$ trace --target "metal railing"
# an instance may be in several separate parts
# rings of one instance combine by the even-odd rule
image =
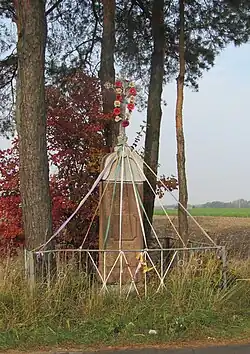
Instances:
[[[166,287],[167,278],[171,271],[178,269],[186,270],[188,268],[196,272],[205,268],[208,261],[212,258],[218,261],[222,274],[222,286],[226,287],[227,282],[226,277],[226,251],[224,246],[204,246],[203,247],[181,248],[176,248],[132,250],[67,249],[53,250],[46,250],[42,252],[25,251],[25,264],[26,276],[32,289],[37,281],[51,286],[54,280],[59,278],[76,275],[82,277],[88,278],[90,284],[96,283],[99,293],[109,292],[115,285],[120,293],[126,291],[128,296],[131,292],[136,292],[138,296],[147,295],[148,286],[153,287],[155,292],[158,292]]]

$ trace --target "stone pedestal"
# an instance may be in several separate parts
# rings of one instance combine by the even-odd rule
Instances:
[[[143,170],[143,163],[139,155],[131,151],[127,146],[114,153],[108,155],[103,159],[103,169],[115,155],[116,158],[109,170],[104,176],[100,188],[100,198],[103,194],[100,210],[99,245],[99,250],[108,250],[105,252],[99,252],[99,271],[106,279],[109,273],[107,284],[111,284],[120,283],[125,284],[132,281],[131,274],[134,276],[138,265],[137,254],[143,247],[143,234],[140,219],[140,213],[143,220],[143,212],[140,206],[140,200],[143,201],[143,176],[138,166]],[[122,199],[122,215],[120,215],[121,185],[123,186]],[[113,250],[120,250],[124,251],[125,256],[119,256],[119,252],[107,252]],[[119,161],[119,155],[123,153],[123,167],[124,173],[122,178],[122,160]],[[139,271],[134,281],[140,280],[140,273]],[[120,216],[121,218],[121,233],[120,230]],[[128,158],[130,162],[129,167]]]

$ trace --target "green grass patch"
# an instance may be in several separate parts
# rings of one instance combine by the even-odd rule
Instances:
[[[147,298],[138,298],[136,294],[132,294],[129,298],[114,292],[108,295],[98,295],[96,285],[91,287],[87,283],[84,275],[74,274],[69,271],[66,277],[56,280],[50,288],[42,284],[38,284],[33,294],[29,292],[19,265],[13,265],[4,272],[5,276],[0,283],[0,350],[15,349],[28,349],[46,346],[80,345],[87,347],[94,345],[109,345],[165,343],[173,341],[194,340],[205,340],[209,337],[220,339],[250,337],[250,282],[233,282],[225,291],[221,287],[221,271],[216,262],[212,260],[207,262],[202,271],[197,272],[192,266],[173,270],[167,278],[166,289],[160,293],[155,293],[157,286],[151,284]],[[234,272],[245,277],[249,274],[249,269],[244,262],[244,268],[239,261],[231,267]],[[150,329],[156,330],[156,335],[149,334]]]
[[[191,208],[193,209],[189,209],[189,213],[193,216],[199,216],[230,217],[250,217],[250,208]],[[165,215],[164,211],[160,208],[156,208],[155,211],[155,215]],[[166,212],[170,215],[177,215],[177,210],[173,209],[170,209]]]

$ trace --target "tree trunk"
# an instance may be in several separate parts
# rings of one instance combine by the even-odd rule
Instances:
[[[185,24],[184,11],[184,0],[179,0],[180,27],[179,34],[179,74],[177,80],[177,89],[176,112],[176,129],[177,151],[177,165],[178,173],[179,195],[178,218],[179,232],[185,244],[187,245],[188,237],[188,217],[186,212],[188,200],[187,181],[185,167],[185,145],[183,125],[183,112],[184,90],[185,68],[185,43],[184,28]]]
[[[164,0],[153,0],[152,19],[152,29],[154,46],[151,61],[151,70],[148,101],[147,112],[147,124],[145,144],[145,161],[157,175],[158,164],[159,148],[160,131],[162,111],[161,108],[161,98],[163,86],[164,72],[165,46],[164,14]],[[151,223],[153,218],[155,196],[148,184],[145,181],[144,186],[144,202],[145,210]],[[154,190],[156,189],[156,177],[145,167],[145,174]],[[144,227],[149,244],[151,240],[151,228],[145,217],[144,219]]]
[[[20,185],[25,237],[27,250],[33,249],[45,242],[46,238],[51,237],[52,229],[51,202],[49,187],[49,173],[46,140],[45,86],[44,79],[45,52],[47,29],[45,13],[45,1],[39,0],[18,0],[16,3],[18,35],[18,67],[17,90],[17,112],[16,116],[19,141],[20,165]]]
[[[102,85],[103,107],[103,112],[107,114],[112,114],[114,106],[114,102],[115,96],[113,90],[109,90],[104,87],[105,82],[115,83],[114,57],[115,45],[115,15],[116,5],[115,0],[103,0],[103,32],[102,36],[101,57],[101,63],[99,75],[101,80]],[[111,150],[115,146],[118,133],[119,129],[119,125],[111,118],[110,122],[106,125],[105,134],[106,142],[108,149]]]

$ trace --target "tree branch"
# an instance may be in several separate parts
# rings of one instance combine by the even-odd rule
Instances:
[[[92,7],[94,16],[96,20],[96,22],[100,23],[100,20],[97,13],[95,6],[95,2],[96,1],[92,0]]]
[[[3,60],[0,61],[0,89],[2,89],[8,85],[11,84],[14,79],[16,75],[17,67],[17,55],[11,55],[9,56]]]
[[[145,7],[142,0],[138,0],[136,1],[135,2],[143,12],[144,16],[145,14],[147,18],[150,19],[151,19],[152,15],[151,16],[149,9],[148,11],[147,4]]]
[[[75,47],[71,50],[66,53],[63,57],[63,61],[64,60],[70,55],[74,52],[77,51],[78,53],[78,49],[83,45],[88,43],[92,41],[92,37],[91,39],[88,39],[80,43]]]
[[[86,53],[85,56],[84,63],[86,63],[88,58],[88,56],[92,54],[93,50],[96,41],[97,27],[98,29],[99,18],[95,8],[95,2],[96,1],[92,0],[92,6],[93,12],[95,19],[95,25],[93,30],[92,41],[90,48]]]
[[[15,9],[13,5],[14,4],[8,4],[8,0],[7,2],[2,1],[4,2],[1,2],[0,12],[1,14],[5,13],[5,14],[9,12],[9,13],[12,17],[12,18],[15,22],[16,18]]]
[[[59,4],[63,2],[63,0],[58,0],[53,4],[55,5],[53,5],[46,11],[45,15],[48,16]]]

